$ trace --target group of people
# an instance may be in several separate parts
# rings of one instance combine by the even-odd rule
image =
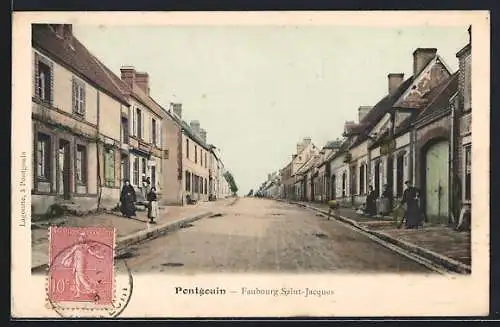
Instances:
[[[137,199],[135,190],[133,186],[131,185],[129,180],[125,180],[124,185],[121,191],[120,200],[120,210],[123,216],[129,217],[136,217],[136,205]],[[145,198],[147,202],[148,210],[148,218],[150,219],[150,223],[155,223],[155,219],[158,217],[159,213],[157,193],[155,186],[151,186],[151,182],[149,177],[143,179],[143,185],[142,189]]]
[[[423,214],[421,211],[419,204],[420,191],[407,180],[405,183],[405,189],[399,206],[404,206],[403,220],[406,228],[412,229],[421,227],[423,223]],[[368,216],[375,216],[377,213],[377,204],[376,206],[377,195],[372,186],[369,186],[369,192],[367,196],[364,211]],[[393,207],[393,192],[386,184],[381,198],[386,199],[388,211],[391,211]]]

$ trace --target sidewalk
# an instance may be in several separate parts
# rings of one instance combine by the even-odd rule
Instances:
[[[159,229],[166,229],[171,225],[177,223],[181,220],[192,221],[220,210],[222,206],[230,205],[235,199],[228,198],[212,202],[200,202],[195,205],[183,206],[160,206],[160,217],[156,220],[157,224],[148,224],[147,211],[137,211],[137,217],[131,218],[124,217],[118,212],[107,212],[94,215],[84,216],[65,216],[50,220],[33,222],[31,227],[32,243],[32,267],[38,267],[48,263],[48,250],[49,246],[48,235],[49,226],[79,227],[98,226],[114,227],[116,231],[117,244],[120,240],[144,238],[149,237],[153,231],[160,232]]]
[[[470,232],[458,232],[446,226],[432,225],[426,225],[421,229],[411,229],[397,228],[396,224],[392,218],[386,217],[375,218],[358,215],[353,208],[340,208],[338,211],[339,219],[384,240],[431,260],[458,270],[462,272],[470,272],[471,258],[471,245]],[[321,203],[295,202],[289,202],[296,204],[301,205],[325,214],[328,213],[328,205]]]

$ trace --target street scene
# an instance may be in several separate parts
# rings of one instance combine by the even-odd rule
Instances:
[[[226,208],[222,208],[221,215],[207,218],[185,226],[178,231],[137,246],[132,247],[126,255],[130,268],[136,272],[196,273],[204,272],[323,273],[345,273],[359,271],[370,273],[433,273],[430,269],[376,243],[343,224],[312,212],[308,212],[301,208],[284,203],[252,198],[242,198]]]
[[[80,26],[69,24],[32,24],[32,176],[31,203],[32,273],[45,273],[49,266],[49,226],[116,228],[116,257],[125,260],[134,273],[270,272],[275,273],[373,273],[420,274],[471,273],[472,134],[471,69],[471,27],[404,29],[251,27],[228,29],[217,28]],[[370,40],[386,40],[378,45]]]

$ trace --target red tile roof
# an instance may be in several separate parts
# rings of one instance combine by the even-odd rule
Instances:
[[[48,24],[32,24],[32,46],[44,52],[57,62],[76,73],[98,88],[125,104],[128,104],[127,100],[119,89],[110,79],[96,60],[96,59],[82,43],[77,38],[73,36],[72,41],[73,50],[66,40],[57,36],[55,32],[50,28]]]

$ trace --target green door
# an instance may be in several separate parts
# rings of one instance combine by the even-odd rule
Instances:
[[[448,221],[448,216],[449,210],[448,199],[449,190],[448,186],[449,178],[449,145],[447,141],[440,141],[429,148],[426,154],[426,187],[425,191],[426,197],[426,213],[430,223],[446,224]]]

